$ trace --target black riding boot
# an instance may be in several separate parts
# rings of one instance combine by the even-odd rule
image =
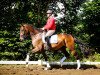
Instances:
[[[49,36],[47,36],[46,38],[45,36],[46,46],[46,50],[50,49],[51,47],[51,45],[49,41]]]

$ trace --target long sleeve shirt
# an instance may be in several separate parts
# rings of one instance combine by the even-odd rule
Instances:
[[[53,18],[48,18],[46,25],[45,24],[44,29],[51,30],[56,30],[56,28],[55,19]]]

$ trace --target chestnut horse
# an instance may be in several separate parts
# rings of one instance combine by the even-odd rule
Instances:
[[[20,28],[20,40],[24,40],[24,38],[28,35],[30,35],[32,40],[32,44],[34,48],[32,50],[33,53],[39,52],[43,53],[43,55],[46,61],[47,61],[47,57],[45,53],[45,45],[42,41],[42,32],[43,32],[40,28],[36,28],[30,24],[22,24]],[[78,55],[74,47],[74,39],[71,34],[70,34],[60,33],[62,34],[57,34],[58,38],[58,43],[52,43],[51,46],[52,49],[50,50],[54,51],[58,51],[59,50],[63,52],[66,57],[68,57],[68,51],[67,53],[66,48],[68,48],[70,53],[74,56],[75,56],[75,57],[78,61]]]

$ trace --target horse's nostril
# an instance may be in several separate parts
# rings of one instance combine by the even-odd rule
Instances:
[[[23,35],[20,35],[20,37],[23,37]]]

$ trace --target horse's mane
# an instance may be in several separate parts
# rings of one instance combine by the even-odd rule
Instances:
[[[33,28],[33,29],[38,31],[39,32],[43,32],[41,28],[38,28],[33,25],[34,24],[22,23],[22,26],[29,26]]]

